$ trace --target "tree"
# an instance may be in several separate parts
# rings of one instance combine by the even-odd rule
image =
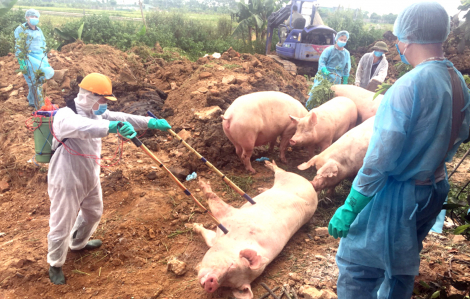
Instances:
[[[381,18],[381,16],[374,12],[374,14],[373,12],[370,16],[370,19],[375,22],[379,21]]]
[[[383,17],[382,18],[385,22],[390,24],[394,24],[395,21],[398,16],[398,15],[390,13],[386,15],[381,16]]]
[[[7,13],[15,4],[18,1],[16,0],[0,0],[0,17],[1,17]]]
[[[239,35],[243,36],[244,32],[248,29],[249,39],[251,42],[252,38],[252,31],[254,27],[256,34],[257,40],[264,39],[266,35],[267,19],[273,12],[276,8],[282,4],[280,1],[270,0],[249,0],[248,5],[241,2],[243,1],[238,2],[238,20],[239,24],[235,30],[234,29],[233,35]]]
[[[363,11],[363,17],[364,19],[368,19],[369,17],[369,12],[365,11]]]

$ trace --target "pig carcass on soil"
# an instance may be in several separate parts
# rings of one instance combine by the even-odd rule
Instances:
[[[216,232],[206,229],[200,224],[193,224],[193,229],[202,235],[206,243],[210,248],[199,265],[198,279],[201,285],[206,291],[211,293],[221,286],[232,287],[235,298],[253,298],[250,283],[260,275],[268,264],[273,261],[296,231],[310,219],[316,210],[318,201],[317,194],[309,181],[299,175],[282,170],[273,163],[266,161],[266,165],[275,172],[274,186],[270,189],[255,197],[256,205],[247,203],[238,209],[232,207],[221,200],[211,189],[210,185],[200,181],[201,187],[208,201],[210,209],[229,231],[226,235],[218,228]]]
[[[335,92],[335,96],[347,97],[353,101],[356,105],[358,113],[357,125],[363,122],[371,117],[376,115],[377,110],[381,102],[383,95],[378,95],[377,98],[373,99],[375,93],[367,90],[363,88],[351,85],[345,85],[341,84],[337,85],[334,85],[330,88]]]
[[[364,158],[368,148],[373,131],[375,115],[358,126],[349,131],[321,153],[308,161],[298,166],[298,169],[303,170],[313,166],[318,170],[312,182],[313,187],[318,192],[326,188],[330,189],[328,193],[333,193],[335,188],[343,179],[355,177],[360,168],[362,167]]]
[[[328,147],[345,133],[349,130],[356,126],[357,118],[357,108],[353,101],[345,97],[336,97],[318,107],[313,109],[305,116],[301,118],[291,115],[292,122],[298,127],[290,142],[291,145],[303,145],[308,147],[310,157],[314,156],[314,152],[320,153]]]
[[[296,129],[296,125],[290,121],[289,115],[294,115],[302,117],[307,114],[307,111],[300,102],[288,95],[280,92],[269,91],[265,92],[258,92],[244,95],[236,99],[226,111],[223,117],[223,129],[226,135],[235,147],[237,155],[239,156],[246,169],[254,173],[250,160],[254,147],[270,143],[270,150],[272,150],[278,136],[281,136],[280,145],[280,158],[282,162],[286,163],[285,152],[290,139],[294,134]]]

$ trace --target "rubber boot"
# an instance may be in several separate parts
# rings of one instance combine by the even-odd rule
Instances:
[[[102,245],[102,241],[98,239],[96,239],[88,241],[86,245],[83,249],[90,250],[98,248]]]
[[[51,282],[57,285],[61,285],[65,284],[65,277],[62,270],[62,267],[56,267],[50,266],[49,271],[49,277]]]
[[[60,85],[64,79],[65,74],[68,72],[68,69],[64,69],[62,70],[55,70],[54,73],[53,77],[50,79],[53,79]]]

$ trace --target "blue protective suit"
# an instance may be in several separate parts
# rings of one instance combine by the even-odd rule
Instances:
[[[29,87],[28,101],[31,106],[35,104],[34,98],[36,93],[40,103],[42,100],[42,85],[45,79],[49,79],[53,77],[54,71],[48,62],[47,56],[45,52],[46,42],[42,30],[36,26],[36,30],[32,30],[26,22],[22,25],[27,29],[23,30],[22,26],[18,26],[13,33],[17,42],[21,38],[19,33],[26,32],[28,36],[27,44],[29,44],[29,49],[28,60],[25,61],[27,68],[27,74],[24,74],[25,79]],[[40,78],[36,85],[37,85],[36,90],[34,89],[33,82],[35,77],[34,72],[39,69],[43,71],[44,76]],[[15,55],[18,56],[21,50],[16,47]]]
[[[365,294],[364,289],[376,290],[367,283],[377,287],[382,284],[381,291],[396,294],[397,290],[389,289],[393,286],[399,287],[401,282],[409,287],[399,288],[402,295],[394,298],[409,298],[411,294],[409,283],[418,272],[420,260],[419,253],[422,248],[422,242],[434,223],[437,215],[441,210],[449,188],[446,175],[440,182],[425,186],[416,186],[416,180],[423,181],[433,178],[438,167],[442,167],[443,159],[451,160],[462,141],[467,138],[470,121],[469,95],[462,75],[454,68],[460,78],[464,96],[464,119],[452,148],[448,151],[452,121],[452,86],[447,66],[454,66],[448,60],[426,62],[419,65],[401,78],[387,91],[378,109],[375,120],[373,133],[363,165],[353,183],[353,188],[365,196],[374,198],[358,215],[350,227],[349,234],[341,240],[337,255],[337,261],[340,268],[340,277],[338,281],[338,298],[353,298],[355,287],[363,287],[360,294]],[[363,298],[377,298],[376,295],[367,296]],[[381,273],[382,277],[374,277],[377,273]],[[353,286],[351,280],[360,283]],[[390,298],[385,295],[378,298]]]
[[[317,74],[321,73],[321,68],[326,67],[330,73],[327,77],[329,81],[335,84],[341,84],[343,76],[349,76],[351,65],[350,54],[347,49],[339,50],[333,45],[325,49],[322,53],[319,59],[318,70]],[[311,100],[311,97],[313,90],[321,81],[315,79],[314,84],[312,88],[309,93],[310,98],[307,100],[306,107]]]

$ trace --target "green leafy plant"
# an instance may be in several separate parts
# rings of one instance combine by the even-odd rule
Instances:
[[[0,1],[0,17],[2,17],[9,12],[10,9],[16,4],[17,0],[2,0],[4,1]]]
[[[337,31],[346,30],[349,32],[350,36],[346,48],[354,50],[358,48],[363,46],[368,45],[382,38],[384,31],[376,29],[374,25],[366,26],[363,17],[364,17],[362,13],[358,13],[352,10],[339,10],[338,8],[335,12],[328,14],[326,21],[327,25]]]
[[[17,58],[25,65],[29,65],[29,67],[23,67],[17,72],[20,72],[27,76],[32,83],[32,87],[35,107],[42,107],[44,104],[44,98],[45,96],[42,85],[44,84],[44,74],[41,68],[43,61],[47,56],[46,48],[42,48],[43,52],[43,56],[36,70],[28,71],[28,70],[33,64],[30,59],[29,52],[30,54],[30,46],[32,42],[32,37],[25,32],[27,28],[23,25],[21,25],[23,31],[19,33],[19,37],[16,41]],[[41,92],[42,96],[39,94]]]
[[[451,186],[449,191],[448,196],[447,204],[444,205],[444,209],[448,210],[448,213],[454,222],[458,224],[458,226],[453,233],[457,235],[461,235],[465,236],[470,241],[470,216],[468,212],[470,204],[470,195],[467,189],[470,182],[461,188],[451,182]]]
[[[312,101],[309,102],[307,108],[309,110],[319,106],[324,103],[328,101],[334,97],[334,91],[331,90],[331,88],[334,84],[329,81],[326,76],[325,76],[320,72],[318,72],[314,78],[315,80],[320,82],[318,85],[313,88],[312,93]]]

